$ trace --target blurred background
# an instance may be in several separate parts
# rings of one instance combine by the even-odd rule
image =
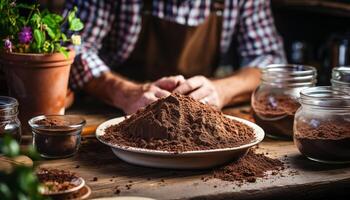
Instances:
[[[318,70],[319,74],[318,80],[318,85],[330,85],[329,81],[331,74],[331,69],[336,66],[343,65],[350,65],[350,0],[271,0],[272,4],[272,8],[275,19],[276,26],[284,41],[285,49],[289,63],[304,64],[315,66]],[[64,4],[64,0],[39,0],[42,6],[56,12],[61,12]],[[222,73],[226,73],[232,68],[228,67],[236,64],[234,48],[224,57],[222,65],[224,65]],[[5,76],[0,72],[0,94],[6,94],[6,87],[3,81]],[[231,45],[235,47],[235,41]]]

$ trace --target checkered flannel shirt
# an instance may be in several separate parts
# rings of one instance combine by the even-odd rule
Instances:
[[[65,13],[74,6],[78,6],[78,15],[86,25],[82,33],[82,45],[75,48],[77,55],[71,71],[70,86],[74,89],[79,88],[92,79],[98,77],[104,72],[110,70],[110,67],[117,67],[127,59],[134,48],[141,28],[141,16],[143,0],[67,0]],[[223,21],[221,37],[221,55],[227,52],[234,34],[236,35],[238,43],[237,49],[241,60],[240,66],[263,67],[272,63],[285,63],[285,58],[282,41],[276,30],[271,12],[269,0],[224,0],[225,7],[223,11]],[[210,13],[212,0],[173,0],[169,1],[161,0],[153,0],[152,15],[170,21],[189,26],[196,26],[202,23]]]

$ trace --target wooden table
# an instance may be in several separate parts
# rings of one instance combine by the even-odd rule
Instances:
[[[259,145],[258,151],[268,153],[268,156],[282,159],[289,168],[283,171],[282,175],[276,176],[269,175],[266,179],[260,179],[255,183],[247,183],[240,186],[233,182],[227,182],[216,179],[211,179],[205,182],[201,178],[209,175],[211,171],[183,171],[156,169],[134,166],[126,163],[115,157],[110,148],[103,145],[93,138],[83,140],[81,148],[76,156],[66,159],[41,161],[37,163],[44,167],[52,167],[74,171],[83,177],[92,189],[92,198],[116,196],[141,196],[159,199],[273,199],[323,199],[321,198],[330,199],[324,195],[332,193],[342,195],[350,194],[348,189],[350,189],[350,166],[338,166],[321,164],[308,160],[300,155],[298,151],[290,141],[279,141],[267,139]],[[87,120],[90,128],[108,119],[122,115],[120,111],[96,104],[94,101],[89,102],[85,102],[83,106],[75,106],[67,113],[83,115]],[[246,108],[233,108],[225,111],[229,113],[249,118],[249,115]]]

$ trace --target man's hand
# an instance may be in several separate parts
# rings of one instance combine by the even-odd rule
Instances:
[[[175,88],[173,92],[191,96],[193,98],[202,102],[206,104],[208,104],[220,110],[223,106],[223,100],[220,98],[218,90],[216,86],[215,87],[215,82],[212,81],[203,76],[195,76],[193,77],[188,79],[177,87]]]
[[[144,84],[129,88],[126,94],[127,100],[124,106],[122,106],[123,111],[127,114],[131,114],[135,112],[139,109],[146,106],[151,103],[161,98],[166,97],[181,83],[185,82],[184,76],[180,75],[178,76],[164,77],[152,83]]]
[[[171,93],[158,87],[155,84],[151,83],[147,83],[149,84],[138,85],[137,87],[133,88],[129,88],[129,91],[127,91],[126,98],[126,103],[120,108],[127,114],[131,114],[135,112],[139,109],[148,105],[153,102],[158,100],[160,98],[167,97]]]
[[[168,91],[171,92],[178,86],[186,81],[184,77],[185,76],[179,75],[175,76],[164,77],[154,82],[154,85],[160,88]]]

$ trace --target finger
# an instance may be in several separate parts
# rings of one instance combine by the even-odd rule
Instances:
[[[204,87],[202,87],[198,88],[197,90],[195,90],[189,94],[189,96],[197,100],[200,100],[210,95],[212,91],[208,88]]]
[[[160,98],[166,97],[170,95],[171,93],[165,90],[159,89],[157,89],[154,93],[155,97]]]
[[[185,78],[181,75],[177,75],[179,76],[164,77],[156,81],[154,84],[160,88],[165,90],[170,91],[174,90],[178,85],[184,82],[185,82]]]
[[[200,87],[204,84],[204,80],[203,78],[199,76],[196,76],[189,79],[175,88],[173,92],[175,93],[186,94],[187,94],[196,89]]]
[[[158,100],[158,99],[155,94],[154,92],[147,92],[145,93],[144,94],[144,95],[141,101],[141,105],[143,106],[147,106],[149,104],[154,102]]]

